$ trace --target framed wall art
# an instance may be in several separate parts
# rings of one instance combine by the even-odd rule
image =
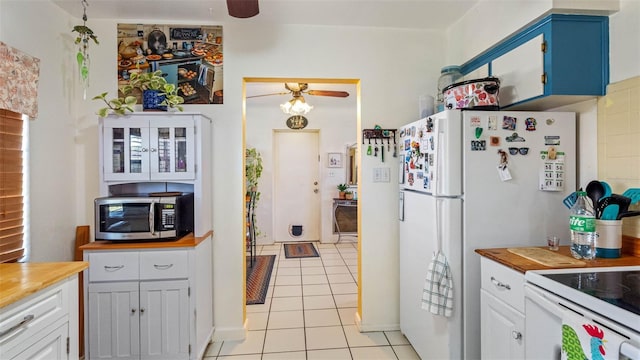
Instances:
[[[178,94],[184,98],[185,104],[223,104],[223,57],[222,26],[202,25],[131,24],[118,24],[117,29],[118,46],[117,51],[117,66],[118,88],[128,84],[131,73],[151,72],[161,70],[167,82],[174,84],[178,89]],[[141,103],[141,94],[132,94],[138,97],[138,103]],[[120,98],[123,93],[119,92]]]
[[[328,153],[328,167],[333,168],[341,168],[342,166],[342,153]]]

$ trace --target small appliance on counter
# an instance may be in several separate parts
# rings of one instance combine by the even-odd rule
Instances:
[[[95,198],[95,240],[123,241],[143,241],[174,240],[178,239],[194,230],[194,193],[189,193],[173,192],[169,193],[154,193],[139,195]]]

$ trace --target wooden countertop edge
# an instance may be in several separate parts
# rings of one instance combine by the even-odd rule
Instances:
[[[476,249],[475,252],[482,256],[495,261],[519,272],[524,273],[531,270],[539,270],[565,268],[563,267],[549,267],[512,253],[508,252],[507,248],[491,248],[489,249]],[[608,259],[598,258],[594,260],[588,261],[586,267],[600,267],[623,266],[629,266],[640,265],[640,257],[632,256],[624,253],[620,258],[612,259]],[[569,246],[561,246],[558,253],[562,255],[571,256]]]
[[[88,268],[88,262],[80,261],[75,261],[71,262],[30,263],[18,263],[0,264],[0,308],[7,306],[56,283],[62,280],[72,276]]]
[[[81,251],[92,250],[142,249],[167,248],[192,247],[196,247],[204,240],[213,235],[213,230],[209,230],[202,236],[196,237],[191,233],[175,241],[164,241],[142,242],[127,242],[107,241],[99,240],[91,242],[80,247]]]

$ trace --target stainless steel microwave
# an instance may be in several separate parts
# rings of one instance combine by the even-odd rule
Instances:
[[[164,240],[178,239],[194,230],[194,193],[187,193],[173,196],[148,196],[104,197],[95,199],[95,240],[123,241]]]

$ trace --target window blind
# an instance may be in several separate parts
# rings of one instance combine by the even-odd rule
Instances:
[[[24,209],[23,186],[23,161],[22,142],[23,122],[21,114],[0,108],[0,262],[15,262],[25,254],[24,243]]]

